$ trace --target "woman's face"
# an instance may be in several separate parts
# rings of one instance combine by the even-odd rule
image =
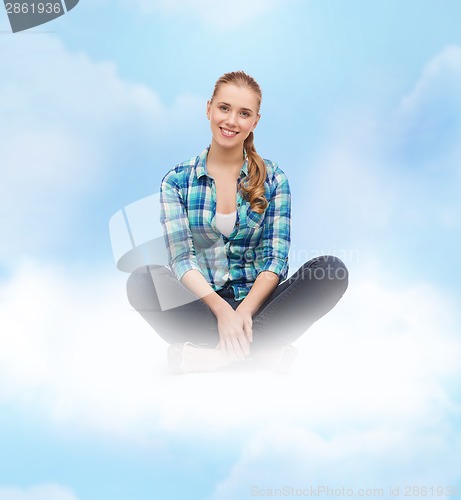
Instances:
[[[255,129],[260,117],[258,111],[258,97],[249,87],[241,87],[231,84],[223,84],[219,89],[212,102],[208,101],[207,106],[207,116],[210,121],[211,130],[214,142],[222,147],[230,148],[243,147],[243,143],[250,133]]]

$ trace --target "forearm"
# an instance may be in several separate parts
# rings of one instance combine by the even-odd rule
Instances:
[[[216,293],[200,272],[196,270],[188,270],[183,276],[181,280],[182,284],[209,306],[212,312],[217,316],[221,309],[229,304]]]
[[[243,308],[253,316],[258,311],[261,306],[279,284],[279,276],[270,271],[264,271],[259,274],[247,296],[243,300],[237,309]]]

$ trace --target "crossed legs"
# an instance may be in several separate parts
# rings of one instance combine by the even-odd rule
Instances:
[[[343,295],[348,285],[348,272],[343,262],[335,256],[322,256],[311,260],[302,265],[292,276],[278,286],[253,317],[253,334],[252,353],[257,353],[272,348],[282,347],[295,341],[315,322],[333,308]],[[180,283],[169,269],[161,266],[152,266],[130,275],[127,284],[127,294],[131,304],[165,341],[171,344],[191,342],[198,346],[215,348],[219,341],[216,318],[206,304],[199,299]],[[197,347],[189,346],[184,352],[196,359],[198,369],[203,361],[203,352],[199,353]],[[218,293],[235,309],[239,304],[226,289]],[[204,355],[210,357],[219,364],[220,360],[213,353]],[[210,366],[214,369],[214,361]]]

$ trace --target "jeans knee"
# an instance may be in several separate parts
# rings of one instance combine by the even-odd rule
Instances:
[[[333,277],[333,279],[340,280],[348,281],[349,272],[346,266],[342,260],[335,256],[326,256],[325,260],[327,268],[330,270]]]
[[[326,260],[327,264],[329,279],[333,280],[335,286],[338,290],[342,296],[348,287],[349,275],[348,269],[342,260],[335,256],[327,256]]]
[[[305,263],[300,270],[304,276],[305,273],[309,277],[319,281],[323,281],[339,283],[343,285],[344,290],[347,288],[349,275],[348,269],[342,260],[335,256],[325,255],[313,259]]]

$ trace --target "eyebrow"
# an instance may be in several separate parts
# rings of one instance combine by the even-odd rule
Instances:
[[[253,110],[248,108],[240,108],[241,112],[243,109],[244,111],[248,111],[252,113],[253,113]],[[230,104],[222,101],[217,104],[223,104],[229,107],[232,107],[231,104]]]

